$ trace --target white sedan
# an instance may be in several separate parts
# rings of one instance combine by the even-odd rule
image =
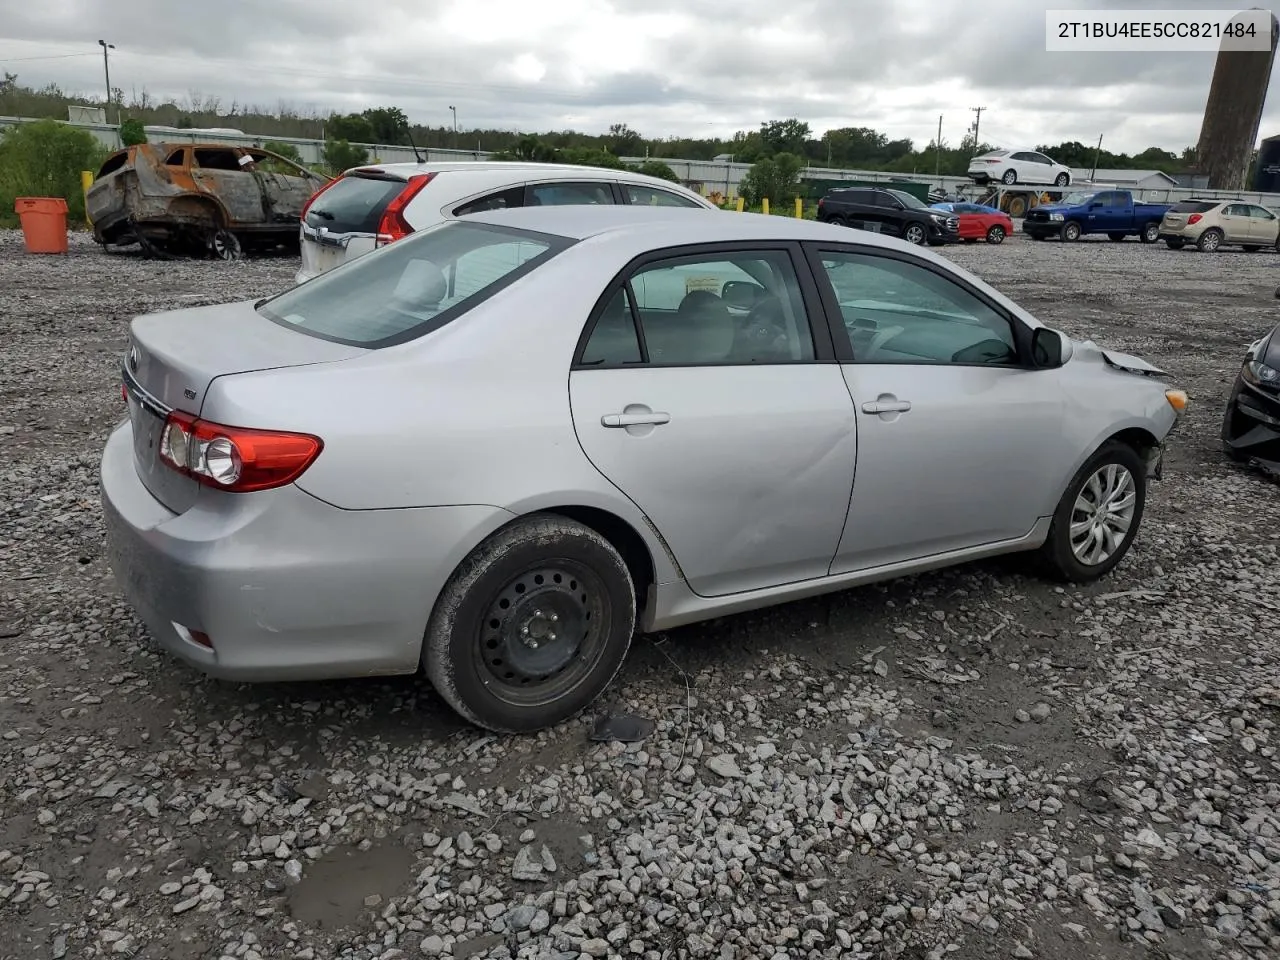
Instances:
[[[972,158],[968,168],[968,176],[979,183],[1000,182],[1007,185],[1021,184],[1052,185],[1063,187],[1070,185],[1072,176],[1070,168],[1041,153],[1030,150],[997,149]]]

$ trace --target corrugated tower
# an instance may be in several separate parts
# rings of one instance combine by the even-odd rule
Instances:
[[[1253,150],[1257,140],[1263,108],[1275,58],[1277,41],[1280,37],[1280,24],[1274,14],[1270,17],[1271,41],[1268,51],[1227,50],[1225,40],[1216,62],[1197,147],[1196,167],[1199,173],[1208,177],[1208,188],[1216,190],[1244,190]]]

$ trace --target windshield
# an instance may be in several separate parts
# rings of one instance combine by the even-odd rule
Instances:
[[[895,189],[890,189],[885,192],[887,192],[902,202],[908,209],[928,209],[927,205],[918,198],[907,192]]]
[[[412,235],[354,260],[259,304],[258,311],[269,319],[303,333],[346,344],[375,348],[404,342],[438,329],[536,268],[572,244],[567,238],[475,223],[450,222]]]
[[[1098,194],[1091,192],[1074,192],[1068,194],[1060,201],[1063,205],[1078,206],[1086,204]]]

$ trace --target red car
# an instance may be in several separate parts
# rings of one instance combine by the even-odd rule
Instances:
[[[962,242],[972,243],[981,240],[991,243],[1000,243],[1014,231],[1012,220],[1009,215],[993,207],[967,202],[946,202],[934,204],[935,208],[954,213],[959,221],[959,236]]]

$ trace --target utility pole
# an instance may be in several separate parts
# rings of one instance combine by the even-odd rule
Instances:
[[[107,42],[99,38],[98,43],[103,48],[104,70],[106,85],[106,101],[107,109],[106,114],[107,122],[110,123],[109,114],[109,108],[112,102],[112,91],[109,74],[109,49],[114,49],[114,45]],[[117,111],[117,124],[119,121],[119,111]]]
[[[1096,172],[1100,156],[1100,152],[1103,139],[1103,135],[1100,135],[1095,154],[1090,180],[1093,181],[1096,177]]]
[[[975,113],[975,120],[973,129],[974,133],[974,142],[975,150],[979,147],[980,141],[979,136],[980,120],[981,114],[986,108],[983,106],[969,108]]]
[[[452,105],[448,107],[452,114],[453,134],[453,148],[456,149],[458,145],[458,138],[457,115],[456,107]]]
[[[943,115],[939,115],[938,132],[935,142],[935,179],[940,178],[940,162],[942,146],[942,131]]]

